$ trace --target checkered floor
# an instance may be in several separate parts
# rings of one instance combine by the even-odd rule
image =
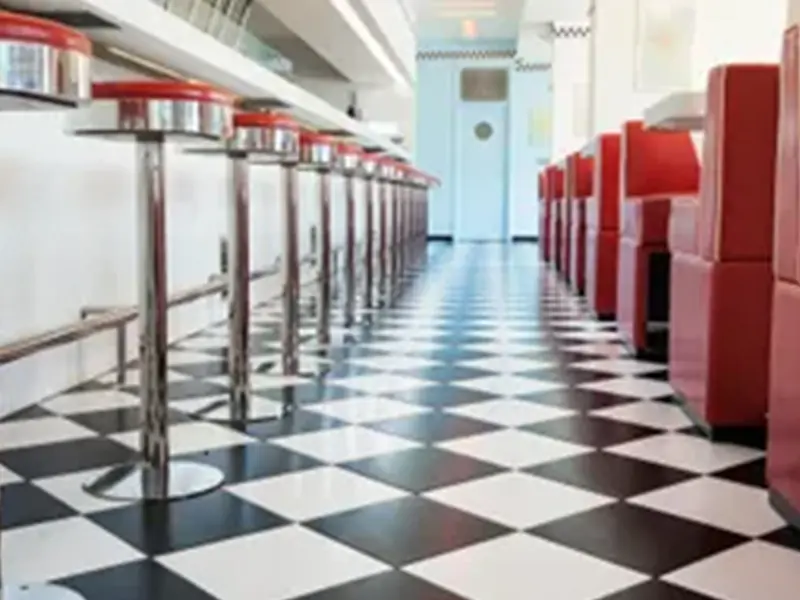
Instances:
[[[800,586],[800,538],[770,510],[765,496],[763,452],[757,448],[712,444],[698,436],[670,398],[664,365],[630,359],[611,326],[594,322],[537,261],[534,247],[475,246],[431,246],[428,259],[394,307],[361,315],[361,324],[349,333],[337,326],[332,347],[322,353],[313,345],[313,316],[304,316],[303,377],[288,379],[274,373],[279,351],[278,314],[272,306],[255,310],[253,328],[253,383],[261,415],[274,418],[236,429],[197,418],[197,414],[226,395],[224,326],[215,327],[178,345],[170,355],[171,453],[220,468],[227,478],[223,490],[192,500],[157,506],[114,504],[86,495],[80,488],[106,466],[133,458],[138,439],[137,370],[129,371],[126,385],[115,387],[110,376],[0,422],[4,579],[16,582],[57,581],[82,593],[88,600],[356,600],[702,600],[796,600]]]

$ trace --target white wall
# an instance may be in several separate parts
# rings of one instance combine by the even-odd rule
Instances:
[[[551,145],[551,156],[557,160],[570,153],[580,149],[586,142],[588,134],[589,39],[589,36],[572,38],[558,37],[553,42],[552,85],[553,119]]]
[[[595,0],[592,21],[593,38],[592,62],[593,78],[590,120],[592,132],[616,131],[624,120],[640,118],[643,110],[670,92],[687,89],[704,89],[709,69],[718,64],[729,62],[778,62],[780,55],[780,48],[787,12],[791,13],[791,6],[787,9],[787,0],[695,0],[695,28],[689,51],[690,58],[689,73],[686,83],[676,89],[667,87],[654,91],[637,90],[636,77],[637,0]]]
[[[135,247],[134,152],[131,144],[71,137],[63,132],[67,116],[61,113],[0,114],[0,235],[3,251],[0,261],[0,343],[74,322],[83,306],[129,306],[136,302],[136,251]],[[226,166],[223,158],[188,156],[175,147],[167,148],[167,235],[168,285],[171,292],[202,284],[219,271],[218,245],[226,226]],[[109,333],[0,367],[0,414],[6,414],[113,367],[115,354],[114,335]],[[281,249],[281,216],[278,167],[252,167],[251,172],[251,227],[252,269],[259,269],[273,264]],[[170,311],[170,339],[174,340],[224,318],[226,306],[217,298],[210,298]],[[312,174],[300,174],[301,256],[310,250],[310,230],[316,218],[316,181]],[[254,300],[261,301],[278,292],[278,281],[274,278],[254,284]],[[99,79],[120,76],[119,71],[99,62],[94,70]],[[129,355],[135,357],[135,328],[129,328]],[[339,211],[341,206],[341,184],[336,182],[334,200]]]
[[[351,93],[356,90],[359,104],[365,121],[387,123],[395,123],[404,139],[403,146],[413,152],[415,125],[415,99],[413,94],[396,91],[392,88],[370,88],[357,85],[349,82],[323,78],[293,77],[293,82],[308,91],[318,96],[342,111],[346,110],[351,101]]]

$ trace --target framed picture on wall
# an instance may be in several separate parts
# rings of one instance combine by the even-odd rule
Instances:
[[[695,0],[673,0],[669,2],[662,0],[637,0],[634,78],[634,87],[638,92],[654,93],[691,88],[691,66],[696,16]]]

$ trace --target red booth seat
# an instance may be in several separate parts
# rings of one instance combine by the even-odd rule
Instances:
[[[565,242],[566,279],[577,293],[583,294],[585,289],[586,241],[586,199],[592,194],[593,158],[583,157],[580,153],[574,153],[568,158],[567,169],[567,182],[568,200],[570,204],[570,217],[569,230]]]
[[[538,210],[540,240],[539,247],[540,258],[545,262],[549,262],[549,248],[550,208],[547,196],[547,175],[546,168],[538,173],[538,190],[539,212]]]
[[[558,272],[562,272],[561,256],[562,220],[566,218],[566,212],[563,204],[565,176],[564,169],[558,165],[552,165],[548,185],[549,190],[552,190],[550,226],[550,238],[549,243],[551,260]]]
[[[593,167],[591,195],[586,199],[586,258],[585,287],[587,300],[590,308],[600,318],[613,318],[616,311],[617,271],[619,236],[619,210],[620,134],[601,134],[596,140]]]
[[[778,86],[778,65],[726,65],[713,69],[709,76],[703,160],[699,198],[674,200],[670,229],[671,270],[670,382],[695,420],[711,434],[735,427],[764,427],[768,384],[772,283],[772,249],[774,204],[775,151],[777,140]]]
[[[624,125],[620,145],[621,149],[620,214],[621,226],[618,265],[617,292],[617,318],[619,330],[625,340],[637,354],[661,353],[666,341],[664,334],[669,311],[669,256],[667,244],[671,197],[697,193],[699,177],[699,162],[689,133],[646,130],[641,121],[629,121]]]
[[[785,33],[780,74],[780,99],[776,167],[775,212],[773,271],[774,278],[770,364],[767,475],[773,507],[796,526],[800,521],[800,366],[797,361],[800,353],[800,241],[798,234],[800,211],[800,122],[800,94],[798,77],[800,73],[800,28],[794,26]]]

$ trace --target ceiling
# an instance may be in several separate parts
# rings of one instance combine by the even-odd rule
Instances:
[[[416,22],[417,37],[423,39],[458,39],[462,40],[483,39],[513,39],[517,37],[521,18],[526,4],[526,0],[400,0],[405,3]]]

